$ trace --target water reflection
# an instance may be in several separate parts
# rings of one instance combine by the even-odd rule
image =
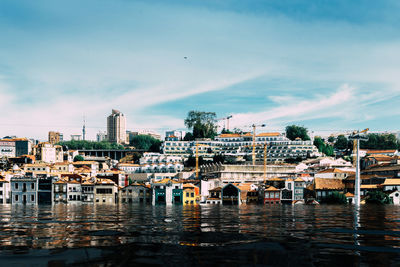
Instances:
[[[348,263],[355,265],[369,264],[390,266],[400,262],[400,208],[396,206],[381,206],[365,205],[358,208],[351,206],[289,206],[283,205],[259,206],[255,205],[231,206],[156,206],[134,205],[71,205],[59,204],[51,206],[36,206],[0,205],[0,244],[2,248],[0,256],[16,251],[29,256],[39,249],[52,251],[50,255],[59,249],[74,248],[86,249],[95,247],[103,251],[95,256],[114,263],[124,258],[111,256],[115,247],[121,254],[126,250],[136,249],[130,255],[127,251],[128,262],[140,260],[146,255],[146,260],[158,260],[160,264],[164,259],[156,253],[167,254],[178,263],[184,259],[177,255],[185,255],[186,260],[204,264],[237,262],[245,264],[266,264],[287,265],[293,263],[326,265]],[[89,250],[85,250],[85,260],[91,260],[88,256]],[[107,255],[102,249],[111,249]]]

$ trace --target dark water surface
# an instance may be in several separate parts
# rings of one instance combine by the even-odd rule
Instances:
[[[110,266],[158,265],[173,266],[215,265],[236,266],[400,266],[400,207],[391,205],[386,206],[364,205],[358,210],[351,206],[337,206],[333,205],[307,206],[300,205],[292,206],[281,205],[265,206],[260,205],[224,206],[168,206],[130,205],[69,205],[60,204],[52,206],[22,206],[0,205],[0,266],[24,265],[39,266],[93,265]]]

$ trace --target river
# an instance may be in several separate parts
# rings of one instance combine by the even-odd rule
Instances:
[[[57,204],[52,206],[34,206],[0,205],[0,266],[22,265],[43,266],[112,266],[145,265],[184,266],[206,265],[245,266],[400,266],[400,207],[392,205],[381,206],[375,205],[363,205],[358,209],[350,205],[320,205],[314,206],[298,205],[292,206],[288,205],[196,206],[177,206]]]

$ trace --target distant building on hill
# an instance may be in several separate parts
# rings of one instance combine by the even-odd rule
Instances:
[[[115,143],[121,144],[125,144],[127,139],[126,136],[126,119],[124,115],[124,114],[117,110],[113,109],[112,114],[107,117],[107,137],[108,141]]]

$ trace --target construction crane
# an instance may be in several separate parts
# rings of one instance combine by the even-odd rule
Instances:
[[[259,127],[264,127],[267,125],[265,124],[260,124],[258,125],[254,124],[250,125],[252,126],[248,126],[246,127],[251,127],[253,128],[253,132],[252,136],[253,138],[252,143],[253,141],[252,147],[253,145],[252,156],[252,165],[255,165],[255,159],[256,161],[255,154],[255,146],[256,128]]]
[[[266,181],[267,165],[267,143],[263,144],[257,144],[250,146],[247,145],[243,147],[248,147],[263,146],[263,157],[264,155],[263,159],[264,163],[263,161],[263,176],[264,184]],[[254,151],[253,153],[253,157],[255,158]]]
[[[199,163],[198,148],[200,146],[205,146],[209,147],[209,145],[200,144],[196,142],[196,170],[195,168],[196,175],[196,179],[198,179],[199,175]]]
[[[368,140],[368,137],[364,134],[370,129],[368,128],[365,129],[361,131],[354,131],[349,137],[349,139],[354,141],[354,145],[353,147],[355,151],[356,165],[355,186],[355,198],[354,196],[355,201],[355,205],[360,205],[360,188],[361,184],[360,173],[360,166],[359,145],[361,140],[365,140],[364,141]]]
[[[233,118],[232,117],[232,115],[228,115],[230,116],[219,118],[217,118],[216,121],[222,121],[223,119],[224,123],[224,127],[223,128],[227,130],[229,130],[229,119]]]

